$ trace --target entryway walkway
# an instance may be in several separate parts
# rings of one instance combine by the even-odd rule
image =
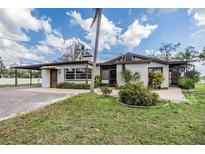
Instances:
[[[159,94],[159,99],[164,100],[166,100],[178,103],[180,102],[184,102],[187,101],[187,100],[182,92],[183,91],[179,88],[175,87],[171,87],[167,89],[157,90],[153,91]],[[111,96],[116,97],[118,97],[118,94],[119,90],[117,89],[113,89],[112,92]],[[95,91],[99,94],[103,94],[100,91],[100,89],[98,89]]]
[[[186,102],[187,100],[182,92],[183,91],[179,88],[175,87],[171,87],[165,90],[159,90],[153,91],[159,94],[159,98],[165,100],[169,100],[175,102]]]

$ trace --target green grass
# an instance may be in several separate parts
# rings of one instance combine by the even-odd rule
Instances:
[[[49,106],[26,115],[0,122],[0,144],[205,144],[205,85],[199,84],[193,94],[192,99],[196,100],[194,104],[187,103],[177,104],[171,103],[167,106],[161,108],[149,109],[128,108],[117,103],[115,99],[110,97],[106,98],[92,94],[83,94],[70,98],[65,101],[55,104]],[[185,90],[186,95],[189,97]]]

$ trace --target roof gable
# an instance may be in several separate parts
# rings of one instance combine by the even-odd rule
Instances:
[[[159,63],[168,64],[167,61],[162,60],[154,58],[153,58],[146,56],[141,55],[134,53],[128,52],[122,55],[112,59],[105,62],[103,63],[113,63],[124,62],[128,61],[127,62],[139,60],[147,60]]]

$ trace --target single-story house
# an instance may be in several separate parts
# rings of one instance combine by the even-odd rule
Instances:
[[[194,66],[187,61],[169,61],[169,62],[162,60],[129,52],[125,54],[112,59],[102,63],[97,63],[96,70],[96,75],[101,76],[101,82],[110,86],[120,86],[124,84],[123,80],[121,78],[121,73],[123,69],[127,69],[134,73],[135,72],[140,72],[140,78],[144,83],[145,86],[148,86],[149,82],[149,73],[156,72],[158,71],[163,73],[165,79],[161,87],[166,88],[170,86],[178,86],[179,82],[179,77],[185,75],[186,75],[187,70],[194,70]],[[92,69],[92,62],[93,56],[90,54],[86,54],[82,59],[77,61],[57,62],[41,64],[30,65],[24,66],[17,66],[13,68],[18,69],[24,69],[37,70],[41,70],[42,74],[42,87],[47,87],[56,88],[57,84],[62,82],[85,83],[90,83],[91,79]]]

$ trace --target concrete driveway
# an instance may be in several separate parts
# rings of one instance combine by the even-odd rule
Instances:
[[[17,88],[11,87],[13,88],[0,88],[0,120],[2,120],[10,118],[23,113],[27,113],[33,110],[56,102],[78,94],[88,92],[87,90],[72,90],[44,88]]]

